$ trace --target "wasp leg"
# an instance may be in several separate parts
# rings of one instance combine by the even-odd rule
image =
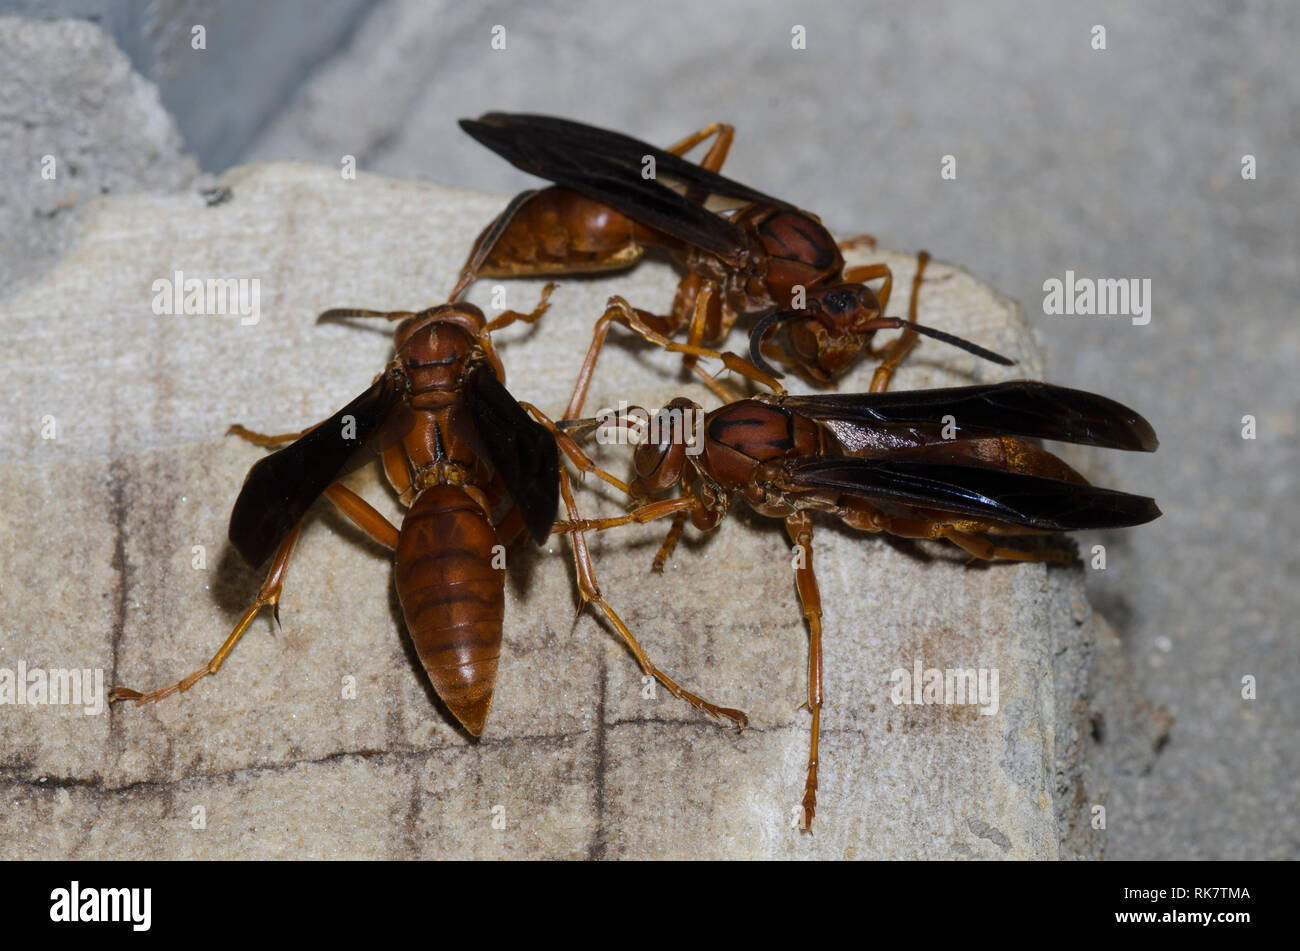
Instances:
[[[623,516],[595,519],[582,519],[556,522],[551,534],[567,534],[584,533],[588,531],[602,531],[634,523],[641,524],[694,509],[697,503],[693,498],[686,497],[655,501],[639,506]]]
[[[914,329],[907,327],[902,332],[899,337],[883,349],[881,362],[874,372],[870,388],[870,392],[882,392],[886,390],[899,363],[916,342],[918,335]],[[917,322],[918,299],[924,271],[930,259],[929,252],[919,251],[917,257],[917,268],[913,280],[908,316],[908,320],[912,323]],[[881,300],[882,312],[888,296],[887,292]]]
[[[691,314],[689,321],[686,345],[691,348],[700,348],[704,342],[707,331],[712,324],[715,331],[710,337],[710,342],[724,340],[735,320],[737,315],[718,297],[716,321],[709,320],[720,288],[711,280],[702,278],[690,273],[680,283],[677,296],[674,302],[674,314],[684,315],[685,307],[690,306]],[[699,356],[697,351],[684,351],[683,366],[690,371],[700,375],[697,365]]]
[[[601,594],[582,528],[568,531],[571,537],[573,556],[579,589],[583,604],[590,603],[595,605],[624,640],[646,675],[654,677],[675,696],[716,719],[726,718],[742,728],[747,724],[747,716],[740,710],[715,705],[684,689],[654,665],[625,624]],[[560,471],[561,491],[571,525],[583,525],[576,507],[567,471],[562,467]]]
[[[693,286],[696,302],[688,332],[688,345],[698,347],[702,343],[708,315],[709,301],[718,288],[710,281],[703,281],[694,275],[686,275],[679,284],[671,318],[658,318],[667,327],[655,327],[662,333],[669,333],[682,323],[683,297]],[[670,147],[668,151],[681,156],[709,136],[717,136],[699,164],[701,168],[718,173],[725,161],[734,138],[734,127],[721,123],[713,123]],[[703,203],[708,197],[707,190],[700,186],[691,186],[684,195],[690,200]],[[720,315],[719,322],[723,338],[737,316],[729,311]],[[697,354],[685,354],[682,365],[696,373]],[[699,305],[699,297],[702,290],[708,288],[703,309]]]
[[[395,551],[401,531],[388,520],[388,519],[356,493],[340,483],[335,483],[326,488],[323,494],[346,516],[375,541],[387,548]]]
[[[812,716],[811,740],[804,797],[801,805],[803,822],[800,829],[810,831],[816,808],[818,753],[820,714],[823,701],[822,684],[823,676],[822,629],[821,618],[822,612],[820,595],[813,567],[812,522],[810,514],[805,510],[787,518],[785,524],[787,534],[801,552],[796,564],[796,584],[804,615],[808,622],[810,631],[810,643],[807,706]]]
[[[838,246],[841,251],[855,250],[860,247],[866,247],[874,250],[877,245],[877,241],[874,235],[864,233],[847,238],[839,242]]]
[[[971,533],[944,526],[939,529],[939,534],[976,558],[984,560],[1002,559],[1006,560],[1031,562],[1042,561],[1066,564],[1073,562],[1073,557],[1065,550],[1054,548],[1035,550],[1012,549],[995,546],[989,539]]]
[[[531,312],[525,313],[509,310],[504,311],[486,325],[485,330],[489,333],[499,330],[517,321],[528,323],[533,323],[540,319],[549,308],[549,299],[553,291],[558,285],[554,282],[548,282],[543,288],[538,303]]]
[[[726,159],[734,137],[734,127],[728,124],[714,122],[669,147],[666,151],[679,156],[683,156],[701,142],[710,137],[714,137],[714,141],[698,164],[701,168],[714,172],[719,172]],[[698,203],[704,202],[708,196],[707,189],[700,186],[691,186],[685,193],[685,197]]]
[[[689,510],[681,510],[674,515],[669,531],[654,558],[652,564],[652,570],[659,573],[663,572],[667,560],[671,555],[679,540],[689,515]]]
[[[627,483],[597,466],[591,458],[581,449],[573,438],[560,428],[545,414],[532,404],[520,401],[520,405],[551,433],[560,449],[564,452],[583,476],[589,472],[595,473],[599,478],[618,489],[625,494],[631,495],[630,487]]]
[[[864,531],[883,532],[904,538],[925,539],[946,539],[978,559],[984,560],[1039,561],[1070,563],[1073,559],[1069,552],[1060,549],[1024,550],[999,547],[978,532],[958,528],[953,525],[918,517],[890,516],[880,512],[864,501],[854,499],[835,510],[835,515],[851,527]],[[1023,531],[1019,534],[1042,534],[1034,531]],[[985,530],[995,528],[990,524]],[[971,523],[963,523],[969,528]]]
[[[716,136],[704,158],[698,163],[700,167],[713,172],[719,172],[729,152],[734,136],[734,127],[728,124],[714,122],[666,149],[670,153],[681,156],[709,137]]]
[[[301,529],[301,520],[280,544],[267,575],[254,601],[240,618],[232,632],[208,663],[176,683],[146,693],[115,685],[107,695],[110,702],[133,700],[139,703],[156,702],[178,692],[186,691],[203,677],[216,674],[228,656],[262,608],[270,606],[278,622],[278,604],[287,572]],[[348,517],[379,543],[395,549],[399,532],[386,518],[355,493],[336,482],[323,493]]]
[[[880,306],[882,316],[891,296],[893,276],[891,268],[886,263],[876,263],[847,269],[844,273],[842,280],[847,283],[855,283],[864,284],[875,279],[883,279],[881,290],[875,295]]]
[[[187,690],[203,677],[216,673],[261,609],[269,605],[278,616],[278,603],[288,566],[300,533],[301,520],[288,534],[277,551],[267,576],[254,601],[244,613],[229,636],[208,663],[181,680],[168,686],[145,692],[115,685],[108,693],[109,701],[133,700],[139,703],[156,702],[176,693]]]

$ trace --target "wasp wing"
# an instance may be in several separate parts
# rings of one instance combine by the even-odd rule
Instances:
[[[559,471],[558,450],[554,438],[548,430],[530,417],[499,380],[489,364],[483,362],[471,371],[466,380],[466,398],[483,451],[519,510],[533,540],[539,545],[544,543],[555,520],[559,501]]]
[[[399,385],[392,375],[387,373],[339,411],[293,443],[259,460],[249,471],[233,509],[227,536],[245,561],[255,567],[265,561],[313,503],[338,476],[388,416],[399,396]]]
[[[477,138],[479,134],[494,136],[496,141],[526,150],[529,142],[536,141],[553,150],[566,150],[584,156],[594,156],[640,176],[647,156],[654,156],[656,165],[656,180],[673,190],[684,192],[688,190],[731,200],[735,204],[767,204],[790,208],[789,203],[716,173],[673,153],[627,135],[561,118],[535,114],[516,114],[493,112],[482,116],[477,120],[461,120],[461,127]],[[570,165],[570,160],[560,158],[563,165]]]
[[[637,222],[734,262],[746,247],[739,227],[683,194],[688,191],[729,199],[732,205],[762,203],[785,207],[789,204],[701,167],[679,156],[626,135],[559,118],[526,114],[488,113],[476,120],[460,120],[461,129],[520,169],[572,189],[612,207]],[[643,175],[646,157],[654,158],[654,178],[647,179]]]
[[[1050,478],[985,466],[889,459],[845,458],[810,459],[788,468],[786,481],[791,488],[837,492],[874,502],[948,512],[967,517],[1046,531],[1065,531],[1127,527],[1151,521],[1162,514],[1152,499],[1073,481]]]
[[[937,389],[858,394],[836,394],[784,397],[776,400],[781,405],[818,420],[853,425],[911,430],[919,442],[944,439],[945,417],[952,416],[952,431],[958,436],[1018,435],[1126,450],[1154,451],[1159,444],[1153,428],[1139,413],[1117,402],[1096,394],[1037,381],[1021,381]]]

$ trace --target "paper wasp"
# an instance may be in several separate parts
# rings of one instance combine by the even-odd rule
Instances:
[[[898,363],[922,333],[1007,366],[1012,362],[975,344],[916,323],[914,309],[908,320],[882,316],[892,289],[892,273],[884,263],[847,269],[840,248],[816,215],[717,174],[734,139],[732,126],[714,123],[665,150],[624,135],[563,119],[537,115],[489,113],[476,120],[460,120],[464,131],[520,168],[557,184],[518,196],[482,234],[460,278],[455,295],[477,278],[592,273],[630,267],[650,248],[666,249],[685,272],[668,315],[638,311],[645,325],[666,338],[687,324],[689,345],[718,345],[741,315],[757,318],[750,332],[751,361],[770,376],[781,376],[762,359],[765,338],[776,332],[768,352],[814,384],[830,385],[867,352],[880,358],[871,389],[883,390]],[[874,353],[869,346],[875,333],[884,329],[902,329],[898,339]],[[681,157],[711,136],[715,140],[699,165]],[[883,279],[878,295],[864,282]],[[645,173],[653,161],[653,178]]]
[[[439,697],[469,733],[479,736],[492,701],[502,634],[505,575],[493,557],[525,532],[540,544],[549,536],[560,498],[557,441],[504,387],[504,369],[492,346],[490,333],[516,320],[535,321],[546,310],[550,287],[530,314],[507,311],[489,322],[476,306],[454,302],[415,313],[343,309],[327,311],[320,318],[381,317],[397,322],[394,358],[368,389],[329,418],[302,432],[270,436],[232,425],[230,432],[264,447],[280,449],[252,466],[232,510],[228,537],[248,565],[258,567],[274,554],[264,585],[209,663],[175,684],[145,693],[115,686],[110,700],[157,701],[217,671],[262,607],[270,606],[278,617],[279,598],[305,513],[322,494],[376,542],[394,551],[396,588],[415,649]],[[390,483],[408,510],[399,529],[337,478],[365,460],[367,450],[377,454]]]
[[[781,393],[736,400],[704,415],[701,446],[690,447],[677,420],[703,410],[690,399],[674,399],[659,413],[656,442],[645,441],[633,451],[632,511],[622,516],[560,523],[556,531],[591,531],[671,517],[673,526],[654,560],[661,569],[688,520],[700,531],[715,527],[733,504],[742,501],[760,516],[780,519],[801,557],[795,560],[796,588],[810,631],[807,705],[812,715],[811,743],[802,809],[806,829],[815,815],[822,683],[822,606],[812,561],[813,513],[822,512],[856,529],[918,539],[947,539],[975,558],[1067,562],[1073,557],[1061,548],[1002,547],[989,537],[1127,527],[1151,521],[1161,514],[1153,499],[1091,485],[1064,461],[1027,440],[1048,439],[1126,450],[1155,451],[1158,442],[1150,424],[1131,409],[1099,395],[1039,382],[1012,382],[904,392],[794,396]],[[589,434],[608,419],[563,420],[559,425],[575,435]],[[660,497],[676,488],[676,498]]]

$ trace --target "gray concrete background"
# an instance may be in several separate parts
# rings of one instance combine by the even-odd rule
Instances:
[[[341,46],[374,0],[276,0],[267,3],[256,0],[134,0],[5,0],[0,3],[0,14],[16,14],[33,19],[78,18],[101,26],[142,76],[158,84],[162,101],[185,139],[187,149],[199,158],[205,171],[219,171],[238,161],[251,138],[280,111],[304,78]],[[196,49],[195,26],[202,26],[201,49]]]
[[[152,75],[205,170],[256,157],[337,163],[354,154],[362,169],[505,193],[528,181],[458,132],[453,119],[494,108],[565,114],[664,144],[719,118],[739,128],[727,173],[819,212],[837,231],[873,231],[887,247],[923,247],[968,269],[1023,305],[1046,352],[1049,380],[1108,393],[1142,410],[1162,435],[1155,457],[1109,459],[1115,484],[1157,495],[1166,517],[1140,531],[1107,537],[1111,567],[1089,578],[1090,597],[1119,629],[1142,689],[1177,718],[1168,743],[1153,766],[1115,775],[1108,805],[1110,857],[1295,857],[1300,850],[1294,802],[1298,773],[1300,655],[1296,649],[1296,415],[1297,159],[1300,149],[1299,76],[1287,67],[1300,33],[1300,10],[1288,4],[1073,4],[1067,8],[1028,3],[760,6],[714,4],[473,6],[392,1],[372,5],[339,50],[287,25],[209,50],[209,58],[174,56],[171,75]],[[1041,312],[1042,282],[1069,269],[1086,276],[1151,278],[1155,316],[1146,328],[1117,319],[1048,317]],[[265,96],[287,103],[279,112],[252,107],[241,131],[205,139],[229,121],[232,87],[191,78],[216,64],[241,64],[250,80],[266,69],[256,51],[278,41],[297,66],[267,80]],[[1243,182],[1239,168],[1246,152],[1257,157],[1258,179]],[[1258,419],[1259,439],[1240,439],[1242,415]],[[1259,699],[1242,701],[1240,680],[1257,676]],[[1106,26],[1107,50],[1089,48],[1093,24]],[[944,154],[957,157],[956,181],[938,176]],[[790,49],[794,24],[807,27],[807,50]],[[506,50],[491,49],[491,28],[506,27]],[[179,107],[169,97],[182,86],[190,91]]]

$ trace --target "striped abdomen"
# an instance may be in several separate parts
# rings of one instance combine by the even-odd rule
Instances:
[[[395,560],[395,580],[407,627],[419,657],[438,695],[470,734],[480,736],[492,700],[501,645],[504,608],[504,571],[493,567],[494,546],[499,545],[495,529],[480,507],[461,487],[436,484],[422,493],[408,512],[402,526]]]

